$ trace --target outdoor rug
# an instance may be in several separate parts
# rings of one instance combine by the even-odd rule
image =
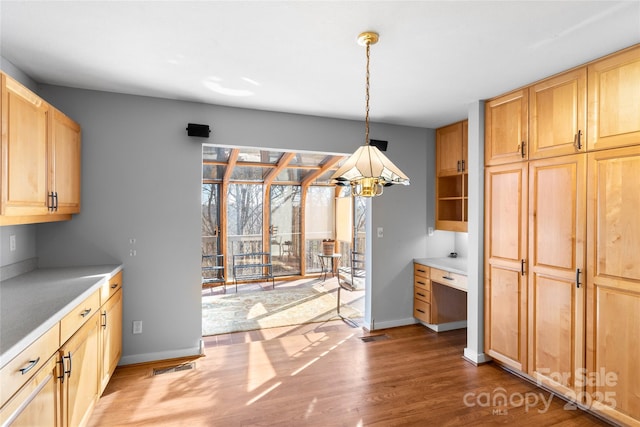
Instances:
[[[336,298],[331,294],[311,288],[281,289],[232,294],[204,296],[202,300],[203,315],[202,328],[203,336],[276,327],[318,322],[341,318],[337,315],[336,306]],[[349,318],[359,318],[363,316],[358,310],[347,305],[343,305],[340,310],[342,315]]]

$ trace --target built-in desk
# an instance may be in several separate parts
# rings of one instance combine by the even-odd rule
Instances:
[[[421,323],[433,330],[438,332],[466,327],[467,290],[466,259],[462,258],[423,258],[414,260],[414,317]]]

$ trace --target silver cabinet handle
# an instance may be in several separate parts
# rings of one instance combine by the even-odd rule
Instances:
[[[28,365],[26,367],[22,368],[18,369],[21,373],[23,375],[30,371],[33,367],[37,365],[40,359],[40,357],[35,358],[37,359],[31,360],[30,360]]]

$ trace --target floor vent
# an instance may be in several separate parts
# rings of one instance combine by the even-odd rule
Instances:
[[[360,337],[361,340],[366,343],[371,342],[386,340],[390,338],[388,335],[384,334],[379,334],[381,335],[372,335],[368,336]]]
[[[153,375],[159,375],[167,373],[176,372],[186,370],[190,370],[195,368],[195,363],[193,362],[189,362],[185,363],[173,366],[156,369],[153,369]]]

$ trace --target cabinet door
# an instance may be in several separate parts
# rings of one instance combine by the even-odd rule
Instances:
[[[521,89],[488,101],[485,106],[485,165],[493,165],[517,162],[527,159],[528,127],[528,89]]]
[[[98,399],[99,377],[99,352],[98,330],[100,316],[96,314],[91,317],[67,342],[61,349],[64,367],[64,377],[62,388],[63,425],[70,426],[77,426],[86,425],[89,417]]]
[[[633,48],[611,56],[596,62],[588,66],[588,87],[589,129],[587,141],[589,151],[638,144],[640,139],[640,45]]]
[[[120,288],[105,304],[102,308],[101,313],[101,366],[100,395],[103,392],[121,357],[122,339],[122,292]]]
[[[59,111],[52,109],[51,131],[49,164],[50,178],[50,186],[56,194],[56,213],[67,214],[80,212],[81,153],[80,126]]]
[[[637,216],[640,211],[640,146],[588,153],[587,233],[588,248],[587,259],[587,299],[586,362],[591,380],[587,382],[587,404],[604,411],[624,424],[636,425],[640,419],[640,370],[638,360],[640,353],[640,221]]]
[[[529,159],[545,158],[577,153],[586,151],[586,131],[587,127],[586,118],[586,68],[581,68],[551,78],[532,86],[529,90],[529,112],[530,116],[529,139],[530,143],[529,152]]]
[[[519,370],[526,370],[527,344],[527,278],[526,265],[527,239],[527,163],[519,163],[487,168],[485,172],[485,333],[485,350],[487,354],[507,365]]]
[[[41,369],[20,390],[0,411],[0,425],[9,425],[16,427],[22,426],[27,427],[39,426],[56,427],[61,425],[60,410],[60,392],[58,380],[59,373],[56,354],[42,365]]]
[[[47,103],[9,77],[2,74],[2,121],[3,125],[2,142],[2,187],[1,214],[6,215],[46,215],[48,211],[47,140],[49,107]]]
[[[467,147],[468,123],[467,120],[437,129],[436,136],[436,229],[452,231],[467,231],[468,193],[467,155],[468,151]]]
[[[440,128],[436,130],[436,157],[437,163],[436,168],[438,176],[456,175],[462,172],[462,165],[463,155],[462,151],[463,139],[462,121],[454,124]]]
[[[586,226],[586,154],[568,156],[529,162],[529,248],[528,252],[529,266],[529,289],[528,305],[529,327],[528,356],[529,374],[537,380],[575,400],[582,391],[581,379],[575,376],[584,370],[584,282]]]

